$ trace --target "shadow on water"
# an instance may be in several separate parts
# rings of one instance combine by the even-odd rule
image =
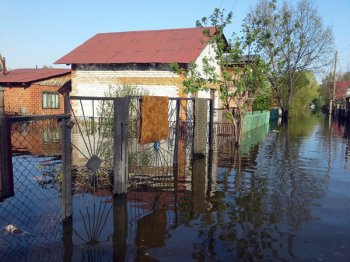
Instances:
[[[348,261],[350,246],[350,195],[348,189],[350,185],[349,144],[348,127],[335,122],[329,125],[328,120],[321,117],[292,119],[286,126],[276,122],[245,134],[240,148],[233,148],[229,137],[218,137],[217,152],[209,153],[203,158],[192,159],[189,166],[179,166],[178,174],[184,174],[176,179],[164,182],[161,188],[159,183],[138,184],[125,195],[113,196],[109,189],[95,186],[100,182],[93,180],[89,181],[89,190],[76,188],[73,200],[74,206],[73,218],[63,222],[62,240],[59,244],[61,254],[58,260],[71,261],[226,261]],[[43,254],[42,261],[49,261],[52,256]],[[26,256],[27,260],[34,261],[31,256]]]

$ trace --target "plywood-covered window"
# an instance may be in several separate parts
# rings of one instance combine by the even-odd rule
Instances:
[[[42,105],[43,109],[59,109],[60,107],[60,99],[59,94],[58,92],[54,92],[44,91],[42,94]]]

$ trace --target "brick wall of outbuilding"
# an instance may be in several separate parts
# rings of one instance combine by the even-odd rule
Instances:
[[[177,96],[184,96],[182,83],[184,78],[175,74],[170,71],[155,71],[151,70],[139,71],[135,70],[127,71],[112,70],[112,68],[108,68],[108,70],[96,70],[96,65],[92,65],[90,68],[85,65],[84,70],[72,70],[71,74],[72,78],[72,91],[71,95],[83,95],[79,92],[82,86],[91,90],[87,90],[91,96],[104,96],[105,91],[108,91],[108,87],[128,85],[135,86],[159,86],[159,88],[171,86],[177,86]]]
[[[43,109],[42,104],[42,93],[45,91],[54,92],[58,91],[59,87],[49,86],[45,86],[33,84],[31,86],[26,88],[16,87],[8,88],[10,87],[5,87],[4,98],[5,109],[5,113],[10,114],[23,114],[24,111],[26,115],[58,114],[63,113],[64,109],[64,100],[62,95],[60,95],[60,109]]]

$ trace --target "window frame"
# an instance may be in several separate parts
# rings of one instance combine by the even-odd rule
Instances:
[[[42,94],[42,109],[60,109],[60,96],[59,92],[51,91],[43,91]],[[55,97],[57,97],[57,101],[56,99]]]

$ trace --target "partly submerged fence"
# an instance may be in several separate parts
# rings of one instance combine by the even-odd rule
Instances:
[[[128,102],[131,109],[125,114],[123,101],[113,98],[93,99],[74,97],[70,101],[66,97],[66,114],[54,116],[3,117],[0,132],[1,147],[0,156],[1,167],[0,174],[0,226],[3,230],[0,234],[0,261],[20,260],[35,261],[42,254],[42,260],[53,255],[53,260],[62,261],[66,256],[75,260],[83,260],[92,254],[102,258],[110,258],[109,254],[99,253],[100,248],[94,244],[106,241],[120,248],[121,252],[114,250],[116,259],[122,256],[133,257],[140,251],[121,247],[131,244],[141,237],[144,241],[151,231],[160,229],[165,230],[165,225],[175,227],[185,221],[189,214],[204,209],[204,203],[199,200],[207,188],[206,171],[211,173],[207,159],[192,159],[196,146],[207,148],[212,143],[213,127],[212,100],[169,99],[169,138],[163,141],[139,146],[138,137],[141,120],[140,106],[142,101],[137,97]],[[124,201],[113,195],[116,183],[113,171],[120,170],[120,161],[123,161],[130,177],[127,184],[129,191]],[[82,168],[88,165],[90,169],[87,177],[73,162],[79,158],[76,154],[88,156]],[[108,116],[104,118],[95,118],[94,104],[103,106],[109,104],[108,109],[101,109]],[[105,177],[99,175],[107,160],[112,160],[112,172]],[[186,210],[187,205],[183,203],[193,196],[195,210]],[[152,229],[148,222],[151,216],[157,216],[159,222]],[[81,107],[80,116],[69,106],[75,103]],[[129,140],[128,144],[120,148],[119,140]],[[74,220],[62,223],[62,219],[72,215]],[[121,154],[115,159],[113,151],[116,147]],[[73,201],[77,212],[72,213]],[[119,116],[123,116],[122,122],[114,122],[120,120]],[[115,232],[110,233],[112,224]],[[129,164],[127,159],[125,153],[129,155]],[[90,105],[91,111],[85,110]],[[128,224],[130,231],[126,231]]]
[[[243,125],[242,133],[244,133],[254,129],[265,125],[269,123],[270,117],[270,111],[252,111],[254,112],[249,112],[245,114]]]
[[[62,193],[60,183],[62,166],[61,161],[61,133],[60,116],[11,117],[0,117],[0,139],[1,143],[0,160],[1,164],[0,179],[0,261],[39,261],[43,257],[51,257],[53,261],[62,261],[64,253],[61,243],[62,235],[61,210]]]

